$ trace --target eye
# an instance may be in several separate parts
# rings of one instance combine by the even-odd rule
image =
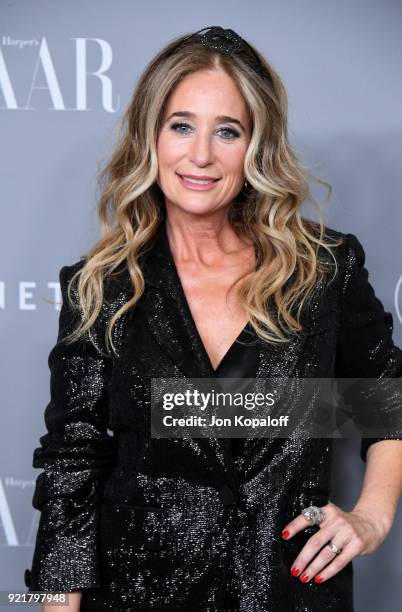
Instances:
[[[238,138],[240,135],[238,131],[234,129],[230,128],[222,128],[218,131],[221,131],[229,133],[232,136],[229,138],[224,138],[227,139]]]
[[[188,132],[183,130],[192,129],[188,123],[182,122],[176,122],[171,125],[171,129],[175,132],[183,134],[187,134]],[[219,128],[218,132],[223,132],[230,135],[229,137],[225,136],[222,138],[225,140],[231,140],[240,137],[240,133],[236,130],[228,127]]]
[[[177,129],[179,128],[191,128],[191,126],[189,124],[185,123],[180,123],[176,122],[171,125],[171,129],[180,133],[187,133],[180,130]]]

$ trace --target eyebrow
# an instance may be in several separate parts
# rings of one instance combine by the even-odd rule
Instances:
[[[216,117],[216,122],[228,122],[233,123],[239,125],[242,130],[245,131],[243,126],[241,122],[237,119],[226,115],[220,115]],[[188,111],[178,111],[171,114],[165,121],[169,121],[173,116],[183,117],[192,119],[196,118],[196,114]]]

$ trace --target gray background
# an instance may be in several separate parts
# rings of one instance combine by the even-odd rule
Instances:
[[[386,309],[394,315],[394,342],[402,346],[402,249],[401,244],[402,146],[402,2],[397,0],[275,1],[220,2],[205,0],[197,4],[180,1],[10,1],[0,0],[0,50],[9,80],[7,86],[4,68],[0,82],[1,176],[1,261],[0,290],[2,354],[1,377],[3,416],[0,449],[0,589],[25,590],[22,573],[30,566],[39,513],[30,507],[34,484],[39,471],[31,469],[32,453],[44,431],[43,412],[49,398],[48,354],[55,341],[59,312],[51,301],[59,299],[58,272],[61,266],[75,262],[98,236],[96,205],[96,173],[112,149],[114,130],[138,76],[155,53],[174,36],[212,25],[230,26],[258,47],[279,71],[288,90],[290,137],[304,164],[334,186],[333,198],[324,209],[328,226],[357,234],[366,251],[370,279]],[[354,559],[356,612],[399,612],[402,592],[402,552],[399,545],[402,529],[402,513],[399,509],[392,531],[380,549],[374,554]],[[337,441],[333,501],[349,511],[358,495],[364,470],[356,440]],[[104,81],[90,75],[84,80],[87,87],[86,107],[77,110],[76,38],[87,38],[87,71],[96,72],[104,62]],[[37,54],[45,39],[54,72],[51,91]],[[312,189],[321,203],[326,194],[322,187]],[[13,40],[34,41],[21,47],[11,44]]]

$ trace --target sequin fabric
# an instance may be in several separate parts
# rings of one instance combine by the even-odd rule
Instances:
[[[222,53],[229,54],[235,53],[241,51],[245,46],[245,42],[233,29],[225,29],[220,26],[210,26],[200,30],[193,34],[187,38],[195,38],[201,42],[205,46]]]
[[[269,82],[273,82],[271,76],[266,68],[262,64],[259,57],[249,43],[232,29],[225,29],[220,26],[209,26],[201,29],[184,38],[180,44],[184,45],[188,40],[200,42],[203,46],[223,55],[242,53],[247,47],[251,55],[250,67],[261,77],[266,78]]]
[[[92,335],[93,343],[83,340],[66,347],[61,340],[77,321],[66,301],[67,281],[83,261],[61,268],[60,281],[63,298],[57,343],[50,352],[51,398],[45,412],[46,433],[34,453],[33,466],[43,470],[38,476],[32,504],[41,514],[31,569],[26,570],[25,581],[30,590],[63,591],[82,590],[82,612],[180,610],[188,612],[353,612],[352,562],[326,583],[302,582],[290,575],[291,565],[306,541],[319,527],[313,525],[286,541],[281,538],[281,529],[307,505],[324,505],[330,497],[332,449],[331,439],[241,439],[235,449],[230,440],[217,438],[157,439],[150,437],[150,378],[155,377],[197,378],[230,375],[234,367],[238,375],[242,352],[233,348],[220,372],[213,369],[190,312],[168,244],[166,226],[162,223],[152,249],[142,263],[146,289],[139,303],[118,326],[115,337],[118,356],[101,355],[104,321],[130,297],[131,289],[127,273],[107,282],[105,306]],[[369,282],[361,244],[353,234],[347,234],[338,252],[339,271],[335,281],[325,286],[305,315],[306,332],[286,345],[271,346],[255,337],[254,365],[256,380],[272,377],[299,377],[402,376],[402,351],[392,342],[392,316],[384,311]],[[375,438],[362,441],[362,459]],[[390,409],[385,403],[380,409],[385,413]]]

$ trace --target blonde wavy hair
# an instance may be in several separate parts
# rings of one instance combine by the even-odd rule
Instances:
[[[99,175],[100,195],[98,210],[102,236],[86,255],[84,265],[72,276],[68,288],[68,298],[72,307],[80,310],[81,323],[65,340],[72,343],[91,329],[101,310],[104,297],[104,281],[122,267],[130,273],[133,296],[109,318],[104,338],[108,349],[113,348],[113,328],[119,318],[136,304],[144,291],[144,280],[138,258],[145,252],[161,221],[164,196],[156,182],[158,171],[156,144],[168,96],[183,78],[198,71],[222,69],[234,80],[246,103],[252,126],[251,139],[244,159],[244,174],[250,186],[241,190],[229,211],[229,221],[238,236],[253,243],[258,263],[256,271],[238,279],[238,298],[249,316],[249,320],[257,335],[265,341],[275,343],[288,341],[289,336],[303,330],[300,318],[302,308],[331,266],[327,258],[319,257],[319,248],[325,249],[333,259],[336,275],[337,263],[332,249],[343,241],[327,242],[322,214],[310,192],[308,180],[313,180],[327,187],[329,199],[332,191],[331,185],[309,173],[299,160],[288,140],[287,118],[288,104],[285,88],[278,74],[266,59],[250,44],[239,53],[223,54],[202,45],[197,38],[186,35],[174,39],[151,60],[140,77],[121,121],[111,157]],[[303,219],[299,211],[305,200],[314,206],[319,218],[319,223]],[[75,304],[71,298],[71,287],[76,281],[79,304]],[[273,301],[276,307],[277,317],[270,313],[269,304]]]

